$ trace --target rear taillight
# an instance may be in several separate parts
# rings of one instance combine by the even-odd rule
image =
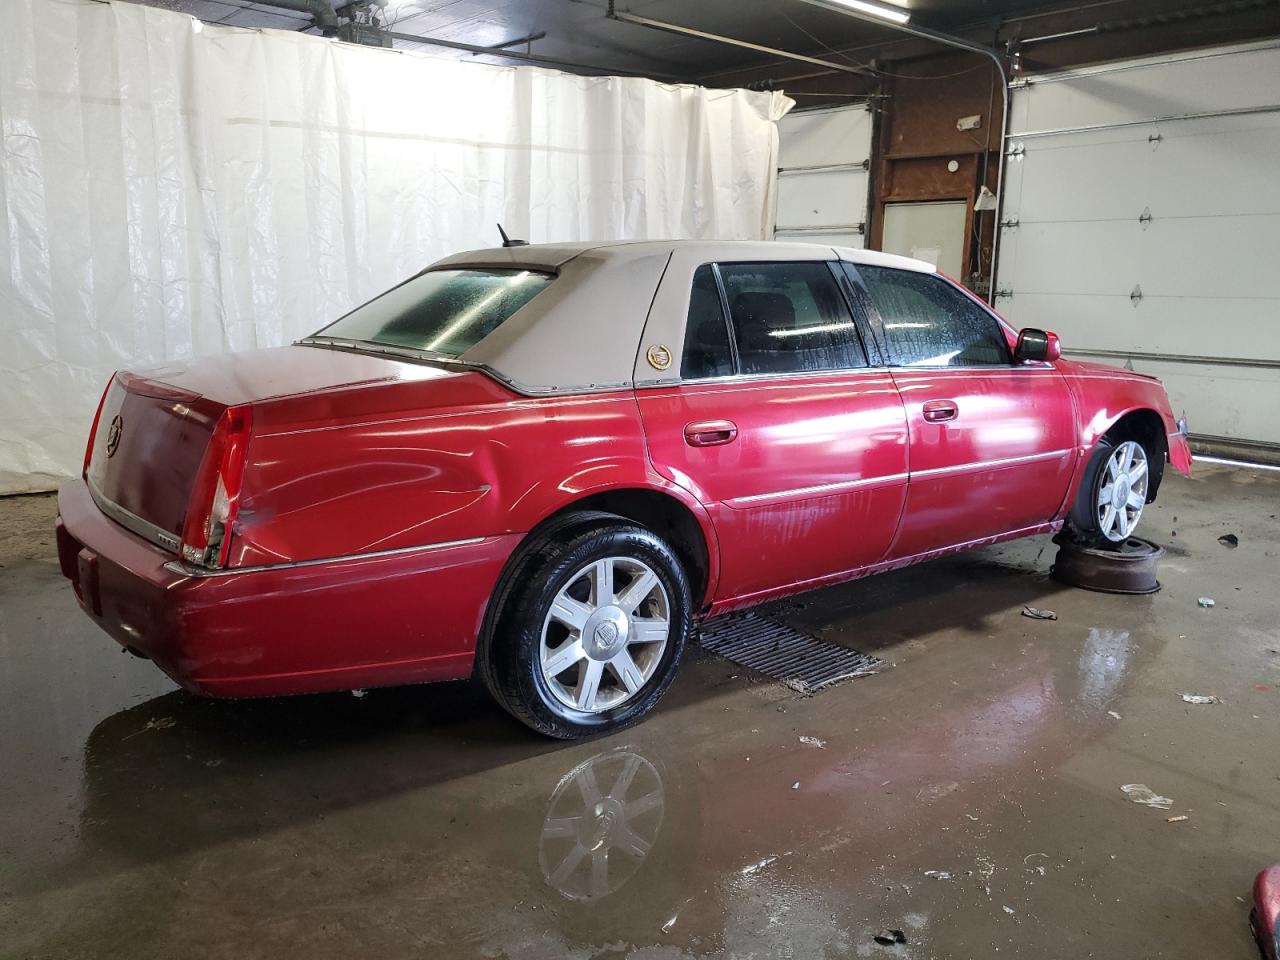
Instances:
[[[89,434],[83,461],[82,477],[87,479],[88,471],[91,461],[99,422],[104,404],[114,379],[114,375],[108,381],[97,406]]]
[[[230,548],[232,528],[239,505],[247,448],[251,432],[252,420],[250,407],[233,407],[225,410],[215,427],[201,464],[190,498],[182,536],[181,553],[185,561],[207,567],[221,567],[226,565]]]

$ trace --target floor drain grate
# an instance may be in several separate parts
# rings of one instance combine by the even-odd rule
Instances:
[[[885,661],[834,643],[823,641],[756,613],[746,612],[717,617],[701,627],[699,642],[702,647],[731,661],[783,682],[800,692],[811,693],[843,680],[873,674],[885,667]]]

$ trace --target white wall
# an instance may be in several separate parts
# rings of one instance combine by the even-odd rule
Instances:
[[[1280,450],[1280,286],[1280,45],[1272,42],[1152,58],[1033,78],[1013,91],[1004,219],[1018,222],[1002,231],[997,306],[1014,324],[1048,327],[1061,334],[1067,354],[1131,366],[1164,379],[1176,411],[1186,411],[1194,435]]]
[[[771,233],[778,119],[791,102],[780,95],[666,85],[637,78],[584,78],[536,68],[503,68],[353,46],[286,32],[207,27],[183,15],[141,5],[80,0],[7,0],[0,40],[0,344],[0,493],[44,488],[78,472],[94,404],[113,369],[290,342],[446,253],[497,243],[496,221],[530,241],[663,237],[764,238]]]

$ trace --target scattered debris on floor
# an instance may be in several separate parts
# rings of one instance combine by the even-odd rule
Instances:
[[[784,681],[784,685],[795,692],[808,696],[812,695],[828,687],[846,680],[872,676],[880,671],[879,667],[872,668],[861,668],[816,682],[812,682],[799,678],[789,678]]]
[[[1203,608],[1211,608],[1215,606],[1215,599],[1208,597],[1200,597],[1198,600],[1198,605]]]
[[[1053,611],[1033,607],[1025,604],[1021,612],[1022,616],[1039,620],[1058,620],[1058,615]]]
[[[891,946],[897,944],[906,944],[908,941],[903,931],[898,929],[883,930],[873,936],[873,940],[878,944],[887,946]]]
[[[1239,544],[1239,539],[1237,535],[1230,533],[1218,537],[1218,542],[1229,548],[1236,548]]]
[[[952,880],[952,875],[949,871],[933,870],[927,870],[924,875],[937,880]]]
[[[1004,912],[1011,915],[1015,915],[1015,910],[1007,905],[1004,905],[1002,908]]]
[[[799,742],[806,745],[821,749],[826,748],[826,741],[820,739],[812,736],[799,736]]]
[[[749,876],[756,873],[765,867],[775,862],[779,859],[779,855],[772,855],[762,859],[741,869],[739,872],[741,876]]]
[[[959,783],[954,781],[942,782],[944,783],[931,784],[920,789],[917,794],[917,799],[927,802],[933,802],[952,793],[959,788]]]
[[[1172,807],[1173,799],[1156,794],[1146,784],[1136,783],[1123,785],[1120,788],[1127,798],[1133,802],[1139,804],[1167,810]]]
[[[1205,705],[1206,704],[1217,704],[1222,702],[1218,696],[1214,695],[1203,695],[1183,693],[1180,698],[1185,702],[1189,704]]]
[[[352,696],[357,699],[362,699],[366,696],[368,691],[365,689],[354,689],[350,691]]]
[[[176,719],[172,717],[162,717],[150,719],[146,722],[143,727],[121,739],[126,740],[146,732],[168,729],[176,726]]]
[[[795,781],[790,788],[793,790],[799,790],[800,786],[800,781]]]
[[[1189,816],[1185,815],[1177,815],[1166,818],[1166,823],[1174,823],[1181,822],[1189,820]]]
[[[1108,715],[1114,719],[1119,720],[1123,719],[1119,713],[1115,711],[1108,711]]]

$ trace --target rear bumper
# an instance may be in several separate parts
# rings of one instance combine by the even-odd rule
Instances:
[[[71,582],[84,612],[121,645],[147,657],[182,686],[198,694],[220,697],[265,696],[461,678],[470,673],[484,609],[502,566],[518,540],[516,534],[419,550],[194,576],[173,567],[176,556],[131,533],[100,512],[83,481],[77,480],[60,489],[57,541],[62,572]]]

